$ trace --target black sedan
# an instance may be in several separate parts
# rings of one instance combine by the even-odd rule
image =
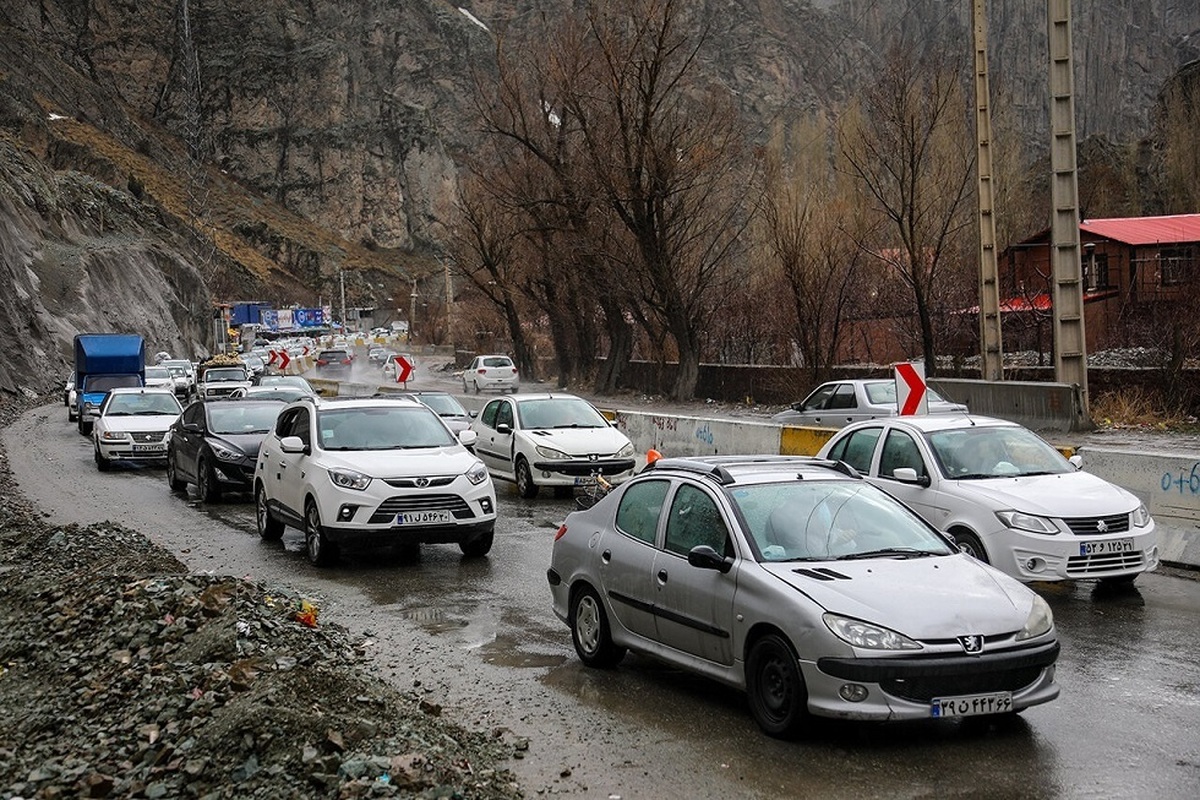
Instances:
[[[250,491],[260,444],[274,425],[277,415],[285,405],[277,400],[250,400],[209,399],[192,402],[169,431],[167,451],[167,479],[172,491],[184,491],[189,483],[196,484],[199,496],[208,503],[219,500],[223,491]]]

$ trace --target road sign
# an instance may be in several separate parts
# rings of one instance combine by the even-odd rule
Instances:
[[[286,351],[287,350],[281,350],[279,353],[279,360],[280,358],[279,369],[282,370],[286,370],[290,363],[290,357]]]
[[[925,381],[924,364],[920,362],[904,362],[895,365],[895,381],[896,385],[898,413],[902,416],[922,414],[928,414],[928,407],[927,386]]]
[[[266,364],[273,364],[277,361],[278,355],[275,350],[268,350],[269,357]]]
[[[394,360],[396,371],[396,383],[405,383],[410,379],[413,368],[411,364],[405,357],[401,356]]]

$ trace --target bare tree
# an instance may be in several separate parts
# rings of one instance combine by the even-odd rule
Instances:
[[[840,148],[851,172],[857,176],[883,216],[900,249],[899,258],[888,259],[889,266],[895,269],[912,292],[927,376],[937,374],[935,309],[944,308],[942,271],[956,267],[948,256],[954,251],[955,238],[965,235],[972,224],[973,150],[967,124],[967,106],[962,88],[960,63],[938,58],[918,58],[910,52],[898,49],[890,54],[878,81],[863,94],[860,114],[849,115],[840,137]]]

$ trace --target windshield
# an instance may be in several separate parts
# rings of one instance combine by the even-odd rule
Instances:
[[[608,422],[597,410],[584,400],[577,398],[548,398],[522,401],[517,407],[521,429],[588,428],[601,428],[608,427]]]
[[[451,395],[432,394],[430,395],[419,395],[414,397],[433,410],[441,416],[467,416],[467,413],[463,406]]]
[[[145,377],[147,380],[154,379],[159,380],[170,379],[171,375],[170,371],[164,367],[146,367],[145,372]]]
[[[859,481],[817,481],[793,481],[732,487],[728,493],[744,522],[744,526],[764,562],[837,560],[878,556],[901,557],[950,554],[954,552],[945,540],[899,503],[877,488]]]
[[[943,475],[951,479],[966,480],[1066,473],[1074,471],[1074,467],[1056,450],[1037,435],[1023,427],[1012,425],[958,428],[926,434],[926,438],[938,462]]]
[[[205,382],[212,382],[235,381],[241,382],[246,380],[246,372],[240,368],[211,368],[205,372]]]
[[[262,405],[243,402],[233,403],[208,404],[209,432],[216,434],[267,434],[273,426],[281,407],[275,403]]]
[[[313,393],[312,387],[303,377],[297,376],[272,375],[268,376],[262,376],[259,380],[259,385],[266,386],[289,386],[302,389],[309,393]]]
[[[108,401],[103,414],[107,416],[161,415],[165,414],[175,416],[181,412],[181,407],[173,395],[161,393],[119,393],[109,395]]]
[[[433,412],[423,406],[411,407],[369,407],[319,411],[318,428],[322,447],[327,450],[379,450],[445,447],[457,442]]]
[[[88,393],[107,392],[111,389],[125,387],[139,387],[142,383],[138,375],[129,374],[127,375],[113,375],[85,376],[84,392]]]

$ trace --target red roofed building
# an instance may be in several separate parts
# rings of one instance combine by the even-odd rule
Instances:
[[[1197,280],[1200,275],[1200,213],[1168,216],[1085,220],[1079,226],[1085,305],[1085,325],[1088,351],[1112,347],[1137,345],[1138,323],[1148,323],[1184,300],[1196,303]],[[1025,349],[1050,350],[1051,278],[1049,233],[1049,228],[1006,249],[1001,256],[1001,292],[1003,348],[1009,352]]]

